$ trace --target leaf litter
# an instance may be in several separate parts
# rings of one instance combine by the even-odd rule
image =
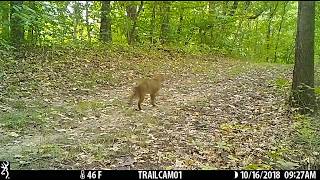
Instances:
[[[87,57],[67,58],[63,62],[46,61],[38,65],[36,73],[10,74],[5,82],[6,88],[16,80],[27,78],[25,87],[16,91],[33,91],[33,95],[27,94],[23,97],[31,102],[37,100],[44,104],[45,126],[38,130],[32,129],[25,129],[3,133],[11,140],[1,143],[4,148],[0,151],[1,159],[7,159],[19,163],[14,168],[26,169],[35,168],[72,169],[85,168],[116,169],[241,169],[253,164],[269,164],[266,160],[267,153],[284,140],[291,132],[291,119],[286,110],[286,95],[278,92],[270,80],[276,79],[279,75],[291,79],[291,67],[274,65],[266,67],[258,64],[242,62],[221,57],[190,56],[177,54],[174,59],[165,54],[157,54],[152,57],[143,54],[136,60],[136,64],[132,65],[131,55],[118,52],[119,58],[114,54],[109,57],[97,56],[88,53]],[[143,111],[138,112],[127,105],[128,96],[135,79],[148,75],[159,70],[169,75],[157,100],[158,107],[149,106],[149,98],[143,103]],[[18,99],[17,94],[3,94],[4,99]],[[12,111],[11,104],[1,105],[2,111]],[[22,142],[33,141],[28,147]],[[32,85],[32,79],[37,80],[38,84]],[[83,80],[87,80],[89,84],[83,84]],[[28,61],[36,61],[37,57]],[[32,133],[32,138],[27,135]]]

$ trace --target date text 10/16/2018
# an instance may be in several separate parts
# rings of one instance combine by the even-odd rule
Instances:
[[[236,170],[235,173],[235,179],[239,178],[242,179],[289,179],[287,180],[294,179],[308,179],[312,180],[313,179],[317,179],[317,171],[311,170],[306,170],[286,171],[276,171],[270,170],[272,171],[240,171],[239,174]]]

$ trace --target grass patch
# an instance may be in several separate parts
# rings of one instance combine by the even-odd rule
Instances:
[[[122,111],[125,115],[131,117],[129,116],[134,116],[136,114],[136,110],[134,108],[137,108],[135,106],[137,105],[135,104],[131,105],[133,106],[128,106],[128,107],[123,109]]]
[[[319,117],[309,117],[301,115],[295,115],[293,125],[294,131],[291,137],[286,140],[286,144],[283,144],[274,148],[273,150],[269,151],[267,155],[270,159],[270,163],[274,168],[279,169],[319,169],[320,165],[320,126]]]
[[[206,62],[199,61],[195,61],[195,62],[191,64],[191,69],[192,73],[196,74],[203,73],[211,73],[215,68],[214,64],[211,61],[210,63]]]
[[[320,98],[320,86],[316,86],[318,87],[315,87],[315,92],[316,96],[319,96]]]
[[[21,129],[25,127],[29,124],[38,125],[42,124],[44,122],[42,119],[42,113],[35,111],[14,111],[12,112],[8,112],[0,114],[1,123],[3,123],[3,126],[7,128],[14,129]]]
[[[250,164],[246,166],[243,168],[246,170],[270,170],[273,168],[269,165],[265,164]]]
[[[59,168],[59,163],[64,156],[65,155],[65,151],[58,145],[54,144],[45,144],[35,149],[32,149],[25,151],[22,152],[22,158],[16,159],[18,166],[17,168],[20,169],[50,169]],[[52,164],[56,164],[56,167],[53,167]]]
[[[240,63],[240,65],[236,65],[231,67],[227,69],[227,72],[226,72],[228,76],[234,77],[240,75],[240,74],[245,72],[246,70],[247,72],[247,68],[246,66],[242,66]]]
[[[80,113],[88,111],[97,110],[102,109],[106,107],[105,103],[103,101],[95,100],[83,100],[85,101],[80,101],[76,104],[74,108],[75,108],[76,111]]]
[[[70,77],[71,80],[76,83],[76,85],[81,87],[91,89],[96,86],[99,85],[106,85],[113,86],[117,85],[120,81],[120,79],[116,77],[117,76],[112,74],[112,73],[101,72],[95,73],[97,72],[89,72],[91,73],[86,73],[79,75],[74,76],[76,77]]]
[[[273,82],[276,87],[280,90],[285,91],[283,90],[288,90],[288,88],[289,88],[291,84],[289,80],[284,78],[278,77],[280,78],[278,78]]]
[[[221,129],[227,132],[237,131],[244,132],[252,131],[253,127],[249,124],[238,124],[240,123],[234,124],[224,123],[220,125],[220,129]]]
[[[183,107],[188,109],[191,108],[193,109],[194,108],[199,109],[196,107],[209,107],[210,105],[210,99],[205,97],[200,97],[198,98],[196,99],[198,100],[192,100],[188,102],[188,105],[186,105]],[[187,93],[187,92],[188,91],[184,92]]]
[[[11,107],[17,109],[25,109],[27,107],[25,101],[21,100],[17,100],[10,102]]]
[[[306,150],[306,154],[313,155],[311,154],[316,154],[320,155],[320,122],[318,118],[315,118],[304,116],[299,115],[295,117],[294,128],[295,128],[297,132],[296,133],[295,142],[304,146],[305,150]],[[320,166],[320,161],[318,158],[318,163]]]
[[[293,142],[300,148],[298,157],[299,157],[300,162],[300,166],[304,169],[310,168],[313,169],[319,169],[320,167],[320,125],[319,116],[311,117],[299,115],[296,115],[294,119],[294,124],[293,124],[295,131],[296,129],[295,135],[293,139]]]
[[[41,146],[40,147],[38,150],[38,154],[39,156],[44,158],[49,157],[58,157],[62,155],[64,150],[58,145],[56,144],[45,144]]]

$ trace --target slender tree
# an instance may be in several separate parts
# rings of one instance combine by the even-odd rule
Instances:
[[[182,29],[182,25],[184,17],[183,10],[181,10],[181,12],[179,14],[179,23],[177,31],[177,34],[180,34]]]
[[[78,40],[78,30],[79,22],[81,17],[80,12],[80,5],[78,1],[74,1],[73,4],[74,2],[73,7],[74,11],[73,16],[74,23],[73,24],[73,40],[76,40],[74,41]]]
[[[287,1],[283,3],[283,11],[281,17],[280,23],[277,35],[277,39],[275,43],[276,43],[274,51],[274,61],[272,62],[277,62],[277,58],[278,58],[277,54],[279,42],[280,40],[281,32],[283,24],[285,17],[286,12],[287,10],[286,8],[288,4],[288,1]]]
[[[88,1],[86,1],[85,8],[85,17],[86,23],[87,37],[90,44],[91,42],[91,32],[92,28],[89,22],[89,12],[90,2]]]
[[[31,27],[28,28],[28,40],[30,41],[31,45],[35,45],[36,43],[35,31],[36,27],[35,23],[36,21],[34,20],[31,26]],[[29,8],[33,10],[34,11],[36,11],[36,5],[35,1],[29,1]]]
[[[230,14],[232,17],[235,13],[237,9],[239,2],[238,1],[234,1],[233,6],[232,4],[232,9],[230,10]]]
[[[275,15],[278,5],[279,2],[276,2],[274,7],[271,6],[270,9],[270,13],[268,19],[267,31],[266,38],[266,60],[268,63],[269,59],[271,39],[272,34],[271,30],[272,26],[272,20]]]
[[[100,33],[100,37],[102,42],[106,42],[108,43],[112,42],[111,24],[111,15],[110,17],[111,11],[111,1],[102,1],[101,12],[101,18]]]
[[[6,40],[9,40],[10,35],[9,32],[10,32],[9,23],[10,19],[9,21],[10,7],[10,3],[6,1],[2,1],[0,2],[1,6],[2,12],[1,14],[0,12],[1,18],[2,23],[0,23],[1,31],[2,29],[1,36],[2,38]]]
[[[10,30],[11,28],[10,35],[11,42],[14,46],[19,47],[23,43],[24,39],[24,28],[21,16],[19,16],[19,10],[22,10],[23,1],[11,1],[10,4]]]
[[[156,11],[157,1],[153,1],[152,4],[152,14],[150,22],[150,28],[151,26],[150,31],[150,41],[153,45],[154,42],[154,38],[155,40],[154,35],[155,24],[156,16]]]
[[[160,38],[161,44],[163,44],[167,43],[169,34],[170,22],[170,15],[169,17],[170,9],[170,3],[171,5],[170,1],[162,1],[162,14],[163,14],[161,26],[161,31]]]
[[[141,0],[139,6],[137,6],[134,2],[130,2],[126,5],[126,9],[127,17],[128,17],[130,21],[130,25],[127,32],[127,38],[128,44],[134,44],[137,40],[137,25],[138,17],[141,12],[142,11],[144,2],[142,1]]]

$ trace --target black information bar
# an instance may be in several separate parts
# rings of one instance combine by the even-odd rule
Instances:
[[[0,179],[6,179],[10,180],[21,179],[26,179],[30,180],[35,179],[43,179],[47,178],[60,179],[96,180],[103,179],[131,179],[135,180],[146,179],[154,179],[158,180],[167,179],[193,179],[197,180],[208,179],[224,179],[228,180],[261,179],[267,180],[270,179],[284,179],[288,180],[303,179],[310,179],[312,180],[319,179],[320,174],[320,170],[250,170],[9,170],[8,173],[0,174]]]

